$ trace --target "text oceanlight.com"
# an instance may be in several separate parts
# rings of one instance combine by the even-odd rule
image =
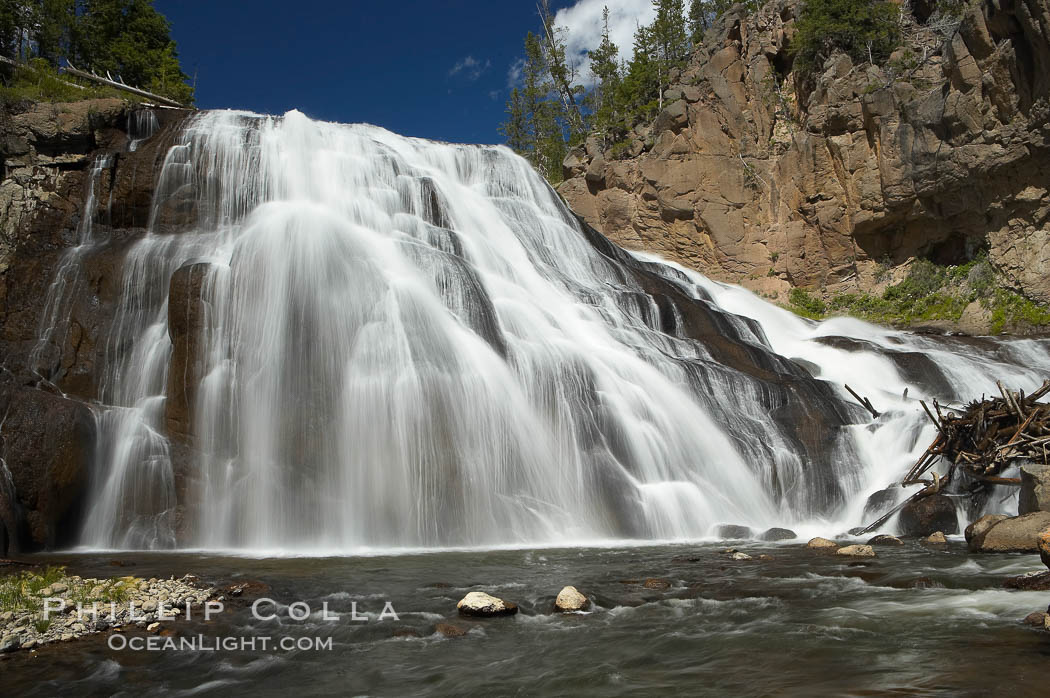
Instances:
[[[219,651],[234,652],[238,651],[263,652],[276,650],[289,651],[330,651],[333,647],[332,637],[297,637],[285,636],[276,638],[269,636],[254,636],[248,637],[238,636],[208,637],[201,635],[185,637],[136,636],[128,637],[118,632],[108,637],[107,644],[111,650],[154,651]]]

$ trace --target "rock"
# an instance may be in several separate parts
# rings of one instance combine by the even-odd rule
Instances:
[[[870,546],[889,546],[887,545],[901,546],[905,544],[897,537],[891,535],[881,534],[882,535],[877,535],[870,539],[867,543]]]
[[[1034,512],[1020,516],[1004,519],[992,525],[980,535],[975,535],[968,546],[973,552],[990,553],[1021,552],[1026,553],[1039,553],[1039,542],[1040,533],[1050,530],[1050,512]]]
[[[759,535],[758,539],[762,541],[774,542],[778,541],[796,539],[797,535],[794,531],[784,528],[773,527],[768,529]]]
[[[15,634],[9,634],[0,637],[0,653],[10,652],[19,649],[21,646],[21,638]]]
[[[435,632],[448,638],[464,637],[469,631],[465,628],[456,624],[440,622],[435,625]]]
[[[1023,624],[1035,627],[1044,628],[1046,620],[1048,614],[1045,612],[1034,612],[1025,617],[1022,621]]]
[[[657,578],[648,578],[643,581],[643,586],[648,589],[659,590],[665,590],[670,588],[671,584],[668,580]]]
[[[979,538],[983,538],[984,533],[995,524],[1008,518],[1006,515],[998,514],[989,514],[981,517],[967,526],[964,533],[968,546],[971,551],[975,551],[978,544],[974,541]]]
[[[896,504],[901,491],[900,487],[890,487],[878,491],[870,495],[866,501],[862,517],[865,522],[873,522],[890,511]]]
[[[558,594],[555,601],[555,605],[556,609],[562,612],[575,612],[584,610],[590,606],[590,600],[573,586],[565,586]]]
[[[875,550],[870,545],[850,545],[838,549],[836,552],[838,555],[856,557],[875,557]]]
[[[931,544],[946,544],[947,540],[943,532],[937,531],[926,538],[924,542]]]
[[[1021,483],[1018,504],[1018,514],[1023,514],[1040,511],[1050,512],[1050,466],[1041,464],[1031,463],[1021,466],[1020,471]]]
[[[748,526],[738,525],[723,524],[718,527],[717,532],[718,537],[722,539],[750,539],[752,535],[752,531]]]
[[[1034,572],[1008,578],[1003,581],[1003,587],[1025,591],[1050,591],[1050,571],[1042,571],[1040,572]]]
[[[1050,533],[1043,532],[1038,535],[1037,545],[1042,563],[1050,569]]]
[[[606,162],[603,156],[599,154],[591,162],[586,171],[585,177],[586,181],[597,184],[604,181],[605,175]]]
[[[807,548],[814,549],[825,550],[838,549],[839,545],[833,541],[820,537],[816,537],[807,542]]]
[[[483,592],[471,592],[458,602],[457,607],[461,615],[483,617],[512,615],[518,612],[518,606]]]
[[[752,556],[742,552],[736,552],[731,555],[731,559],[737,561],[744,561],[753,560]]]
[[[902,586],[906,588],[926,589],[929,588],[943,588],[943,585],[927,576],[924,576],[911,580]]]
[[[940,531],[949,534],[954,534],[958,532],[958,523],[955,502],[950,498],[941,494],[934,494],[923,498],[910,502],[903,507],[899,515],[898,525],[903,535],[921,537],[928,536],[935,532]]]
[[[1044,630],[1050,631],[1050,613],[1048,613],[1044,618],[1044,626],[1043,624]]]
[[[159,622],[154,622],[149,624],[146,628],[148,632],[155,632],[159,630],[161,626]]]
[[[154,600],[150,599],[142,602],[141,608],[144,613],[152,613],[156,611],[158,607],[158,602]]]

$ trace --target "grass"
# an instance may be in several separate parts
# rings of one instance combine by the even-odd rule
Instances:
[[[73,603],[88,606],[94,602],[106,603],[110,602],[123,603],[130,599],[132,588],[142,580],[132,577],[126,577],[104,581],[90,580],[75,583],[67,578],[65,567],[48,567],[42,572],[24,572],[0,577],[0,611],[38,610],[42,590],[59,581],[65,582],[70,589],[61,595]]]
[[[33,59],[26,64],[9,70],[9,75],[0,87],[0,104],[6,106],[28,101],[57,103],[78,101],[87,99],[111,97],[132,101],[143,101],[134,95],[109,87],[87,83],[67,75],[62,75],[44,59]]]
[[[1012,330],[1050,326],[1050,307],[1039,305],[1019,294],[996,285],[995,272],[983,251],[963,265],[942,266],[923,259],[915,260],[903,282],[888,287],[881,295],[861,293],[841,293],[833,295],[826,301],[802,289],[796,288],[790,292],[787,308],[802,317],[819,320],[832,316],[846,315],[881,324],[894,325],[910,325],[918,322],[941,321],[958,322],[967,306],[976,301],[991,312],[990,330],[994,333]]]

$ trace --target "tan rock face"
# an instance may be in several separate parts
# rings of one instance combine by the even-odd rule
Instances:
[[[987,246],[991,263],[1010,284],[1036,301],[1050,302],[1050,105],[1050,75],[1024,66],[1050,64],[1046,2],[1023,0],[1009,7],[982,2],[970,10],[949,46],[919,25],[914,28],[916,40],[928,46],[928,60],[903,79],[890,69],[854,64],[845,54],[832,57],[810,93],[797,89],[788,48],[799,0],[778,0],[748,18],[730,11],[665,96],[665,108],[641,143],[641,152],[619,161],[593,141],[570,157],[560,193],[587,222],[625,248],[653,252],[719,279],[741,283],[769,297],[783,299],[792,286],[825,293],[878,291],[880,276],[920,255],[944,264],[965,261],[978,247]],[[969,331],[986,329],[990,320],[974,308],[965,318]]]
[[[999,521],[990,526],[982,535],[974,537],[970,544],[971,551],[995,553],[1010,552],[1036,553],[1040,552],[1041,534],[1050,532],[1050,512],[1036,512]]]

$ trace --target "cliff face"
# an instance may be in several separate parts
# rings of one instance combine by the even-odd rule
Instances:
[[[589,223],[626,248],[651,251],[720,279],[737,282],[780,301],[793,286],[829,293],[878,291],[902,275],[903,265],[920,256],[941,264],[961,263],[983,248],[1003,284],[1040,303],[1050,302],[1050,194],[1050,4],[1045,0],[984,0],[966,11],[956,32],[926,18],[930,11],[917,4],[905,21],[905,44],[884,67],[854,63],[843,53],[829,59],[807,93],[797,88],[790,49],[799,0],[775,0],[750,17],[735,9],[723,17],[664,96],[664,109],[650,127],[636,128],[625,159],[616,159],[593,138],[567,158],[560,193]]]
[[[0,186],[0,426],[0,550],[60,544],[72,528],[64,524],[81,515],[82,495],[95,459],[95,420],[91,411],[101,392],[99,367],[103,362],[115,299],[120,295],[124,251],[144,234],[158,166],[185,111],[158,111],[159,132],[130,152],[136,108],[120,100],[91,100],[67,104],[35,104],[0,112],[0,154],[4,173]],[[56,273],[77,249],[82,271],[72,276]],[[61,314],[61,332],[49,333],[43,325],[50,308]],[[58,278],[69,282],[61,288],[54,286]],[[87,206],[92,194],[98,205]],[[84,238],[90,226],[90,244]]]

